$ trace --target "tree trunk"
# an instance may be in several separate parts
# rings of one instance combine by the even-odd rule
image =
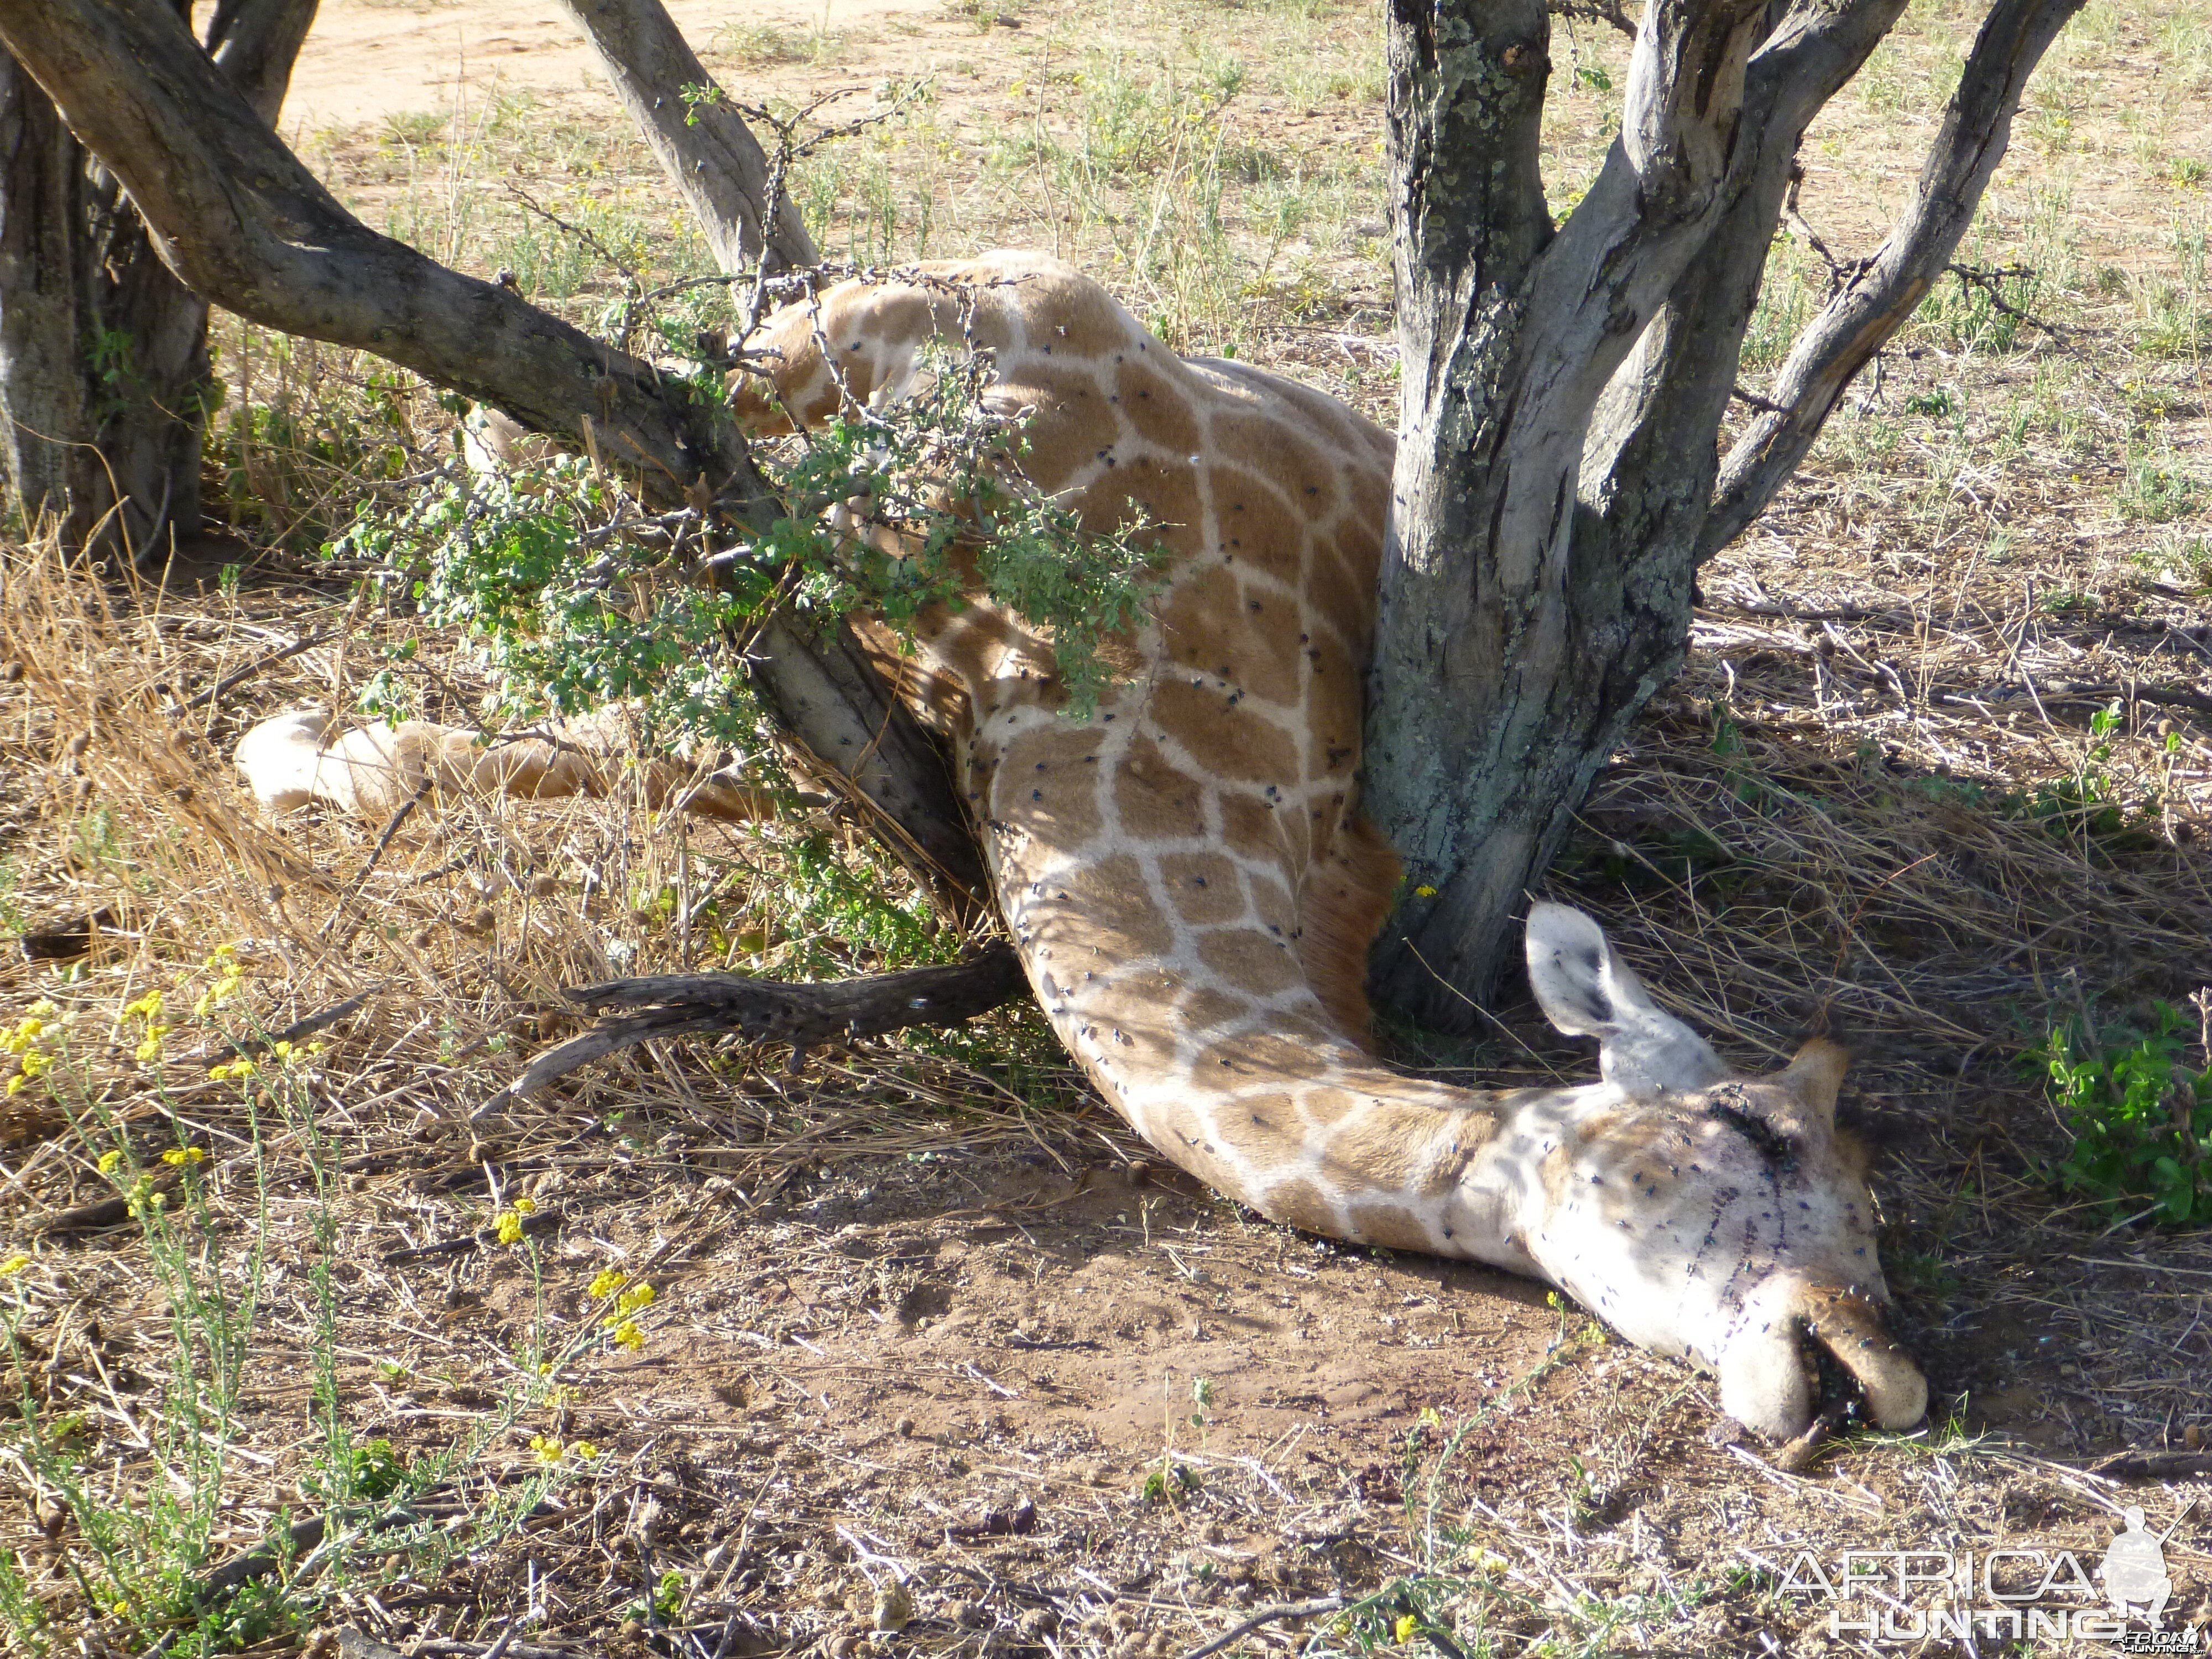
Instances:
[[[1391,0],[1389,30],[1402,391],[1401,438],[1367,714],[1367,810],[1404,859],[1407,885],[1373,967],[1376,1001],[1446,1029],[1462,1029],[1504,963],[1510,927],[1634,713],[1677,670],[1686,642],[1696,565],[1755,518],[1812,441],[1844,384],[1904,322],[1952,252],[1995,167],[2027,76],[2079,0],[2000,0],[1976,44],[1911,208],[1878,258],[1807,329],[1766,413],[1720,470],[1717,440],[1802,132],[1901,15],[1904,0],[1651,0],[1638,32],[1619,138],[1589,194],[1555,232],[1543,199],[1534,138],[1548,68],[1548,24],[1540,0]]]
[[[723,270],[736,275],[750,269],[766,251],[766,274],[815,264],[819,258],[796,205],[750,131],[690,48],[659,0],[562,0],[562,4],[587,38],[606,78],[690,207]],[[769,222],[770,198],[776,198],[772,226]]]
[[[69,548],[152,562],[167,553],[176,532],[198,532],[202,435],[214,388],[207,346],[208,306],[164,265],[114,175],[83,150],[40,87],[11,59],[0,58],[0,418],[9,478],[25,530],[49,516]],[[228,0],[210,21],[210,49],[264,118],[273,121],[315,0]]]

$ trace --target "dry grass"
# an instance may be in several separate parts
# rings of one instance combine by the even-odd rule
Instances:
[[[267,1538],[352,1446],[388,1439],[420,1482],[409,1522],[356,1543],[231,1641],[274,1654],[318,1624],[354,1623],[423,1653],[478,1653],[516,1620],[514,1652],[1027,1653],[1105,1659],[1187,1651],[1267,1603],[1344,1595],[1358,1617],[1265,1626],[1245,1648],[1364,1652],[1442,1633],[1468,1652],[1831,1651],[1823,1609],[1776,1588],[1795,1551],[2032,1544],[2101,1553],[2120,1491],[2079,1466],[2122,1445],[2180,1449],[2203,1425],[2204,1237],[2120,1227],[2048,1179],[2066,1139],[2021,1056],[2086,1000],[2118,1017],[2212,983],[2212,633],[2207,633],[2206,181],[2183,165],[2212,116],[2205,11],[2180,0],[2135,12],[2093,4],[2039,84],[1971,259],[2041,271],[2009,295],[2065,333],[1940,295],[1768,518],[1709,570],[1690,661],[1603,777],[1552,886],[1601,915],[1659,993],[1748,1064],[1829,1020],[1858,1045],[1858,1108],[1884,1146],[1885,1260],[1940,1402],[1936,1428],[1902,1443],[1863,1438],[1801,1476],[1707,1443],[1704,1385],[1492,1274],[1312,1246],[1155,1171],[1023,1012],[969,1033],[818,1056],[644,1051],[492,1122],[471,1117],[522,1054],[570,1030],[564,984],[718,961],[820,974],[923,950],[913,896],[832,818],[732,832],[658,823],[633,803],[475,804],[399,825],[262,821],[228,775],[228,747],[254,718],[303,702],[342,708],[412,637],[422,712],[463,720],[484,687],[467,653],[305,555],[363,499],[439,462],[446,418],[420,389],[347,356],[229,331],[219,465],[244,543],[190,550],[162,591],[67,571],[40,546],[4,554],[0,678],[0,933],[107,913],[93,951],[73,962],[0,962],[0,1023],[47,998],[70,1036],[60,1092],[19,1091],[0,1117],[0,1242],[32,1259],[4,1282],[35,1436],[0,1434],[0,1516],[24,1597],[62,1651],[135,1653],[167,1584]],[[810,182],[825,246],[867,256],[1042,241],[1097,269],[1181,345],[1237,349],[1384,412],[1391,398],[1371,18],[1322,5],[1021,11],[1019,32],[957,14],[918,34],[726,45],[779,98],[925,61],[938,94]],[[698,267],[640,146],[573,109],[514,105],[332,137],[322,156],[338,189],[429,246],[588,319],[616,285],[505,193],[510,176],[657,276]],[[1924,5],[1815,136],[1808,210],[1823,236],[1862,252],[1913,154],[1971,9]],[[1602,149],[1614,42],[1563,43],[1550,158],[1562,206]],[[95,1514],[136,1516],[137,1613],[93,1613],[99,1553],[56,1483],[71,1468]],[[210,1080],[219,1036],[267,1033],[366,993],[314,1056]],[[47,1232],[39,1218],[130,1188],[135,1169],[173,1184],[166,1221]],[[1510,1032],[1469,1056],[1488,1075],[1571,1075],[1586,1063],[1507,1010]],[[1818,299],[1819,261],[1802,242],[1778,249],[1762,340]],[[659,1288],[629,1350],[589,1285],[611,1267]],[[2181,1610],[2200,1618],[2212,1562],[2193,1518],[2167,1544]],[[149,1066],[124,1006],[156,988],[177,1027]],[[905,1577],[918,1606],[904,1632],[870,1634],[877,1589]],[[2180,1478],[2133,1491],[2162,1527],[2203,1492]],[[179,1013],[220,978],[219,943],[246,969],[211,1021]],[[537,1207],[522,1243],[475,1243],[522,1198]],[[331,637],[173,714],[283,645]]]

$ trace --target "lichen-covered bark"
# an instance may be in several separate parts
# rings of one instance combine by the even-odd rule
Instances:
[[[1544,9],[1457,0],[1401,0],[1391,13],[1395,155],[1401,183],[1400,266],[1402,391],[1401,442],[1370,691],[1367,810],[1404,860],[1409,884],[1374,988],[1383,1003],[1438,1023],[1458,1023],[1463,987],[1483,991],[1516,903],[1592,775],[1615,707],[1638,700],[1668,640],[1686,632],[1687,584],[1639,614],[1624,608],[1618,574],[1572,556],[1580,461],[1591,411],[1718,212],[1735,142],[1743,71],[1765,13],[1756,0],[1653,5],[1637,39],[1620,140],[1584,200],[1554,235],[1537,181],[1536,141],[1547,65]],[[1431,228],[1444,212],[1460,223],[1444,234]]]
[[[1998,0],[1929,159],[1921,191],[1856,297],[1846,293],[1808,331],[1784,374],[1784,414],[1763,416],[1722,470],[1716,443],[1798,144],[1808,125],[1898,20],[1903,0],[1652,1],[1638,29],[1619,138],[1592,188],[1554,235],[1540,211],[1534,137],[1542,94],[1541,8],[1447,0],[1395,0],[1391,12],[1394,155],[1401,186],[1400,301],[1404,386],[1398,471],[1369,697],[1367,809],[1404,858],[1408,882],[1374,966],[1376,1000],[1439,1025],[1462,1027],[1501,962],[1509,927],[1632,714],[1680,665],[1698,561],[1748,523],[1803,453],[1845,382],[1905,319],[1957,240],[2003,148],[2005,125],[2034,62],[2080,0]]]
[[[50,515],[68,546],[151,560],[167,550],[172,532],[198,532],[202,435],[214,387],[207,349],[208,307],[163,264],[113,174],[85,153],[43,92],[11,59],[0,63],[0,418],[14,508],[27,525]],[[228,0],[210,19],[210,46],[227,76],[265,119],[274,118],[315,0]]]

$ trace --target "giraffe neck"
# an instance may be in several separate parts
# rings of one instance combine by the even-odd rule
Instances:
[[[1473,1091],[1397,1073],[1376,1062],[1357,1030],[1324,1001],[1304,957],[1297,860],[1226,848],[1219,827],[1242,815],[1297,817],[1299,801],[1269,805],[1272,785],[1249,793],[1174,764],[1177,745],[1153,717],[1142,686],[1109,695],[1094,720],[1079,723],[1046,707],[1046,692],[1012,693],[977,687],[977,719],[962,732],[963,784],[979,807],[995,889],[1042,1009],[1103,1097],[1155,1148],[1221,1192],[1271,1219],[1352,1241],[1475,1260],[1520,1273],[1540,1273],[1542,1164],[1619,1093],[1603,1084],[1580,1090]],[[1162,834],[1162,813],[1182,812],[1179,834]]]
[[[921,268],[909,282],[842,288],[770,328],[781,407],[800,423],[899,392],[933,334],[992,353],[994,404],[1026,415],[1024,471],[1095,531],[1111,531],[1139,509],[1170,554],[1148,622],[1121,645],[1121,676],[1088,719],[1071,718],[1055,684],[1050,641],[988,600],[918,619],[921,672],[902,677],[918,710],[951,739],[1005,914],[1042,1007],[1099,1091],[1157,1150],[1263,1215],[1339,1237],[1479,1258],[1526,1270],[1524,1177],[1510,1152],[1534,1103],[1401,1077],[1376,1063],[1364,1046],[1364,955],[1396,884],[1396,862],[1355,813],[1364,683],[1394,446],[1389,435],[1334,401],[1243,364],[1188,362],[1168,352],[1094,283],[1036,256],[991,255],[965,265]]]
[[[1269,1218],[1354,1240],[1471,1258],[1551,1279],[1646,1348],[1693,1354],[1718,1370],[1723,1409],[1773,1436],[1796,1435],[1813,1419],[1808,1334],[1860,1381],[1876,1422],[1903,1429],[1923,1412],[1926,1381],[1887,1332],[1863,1158],[1833,1123],[1844,1056],[1816,1041],[1777,1076],[1741,1078],[1651,998],[1591,918],[1560,905],[1536,904],[1526,932],[1531,988],[1560,1030],[1600,1039],[1601,1084],[1492,1093],[1397,1076],[1370,1056],[1362,987],[1365,950],[1393,896],[1396,863],[1354,812],[1364,678],[1393,455],[1389,437],[1334,402],[1246,366],[1178,361],[1091,283],[1037,255],[1003,254],[844,285],[772,319],[760,361],[775,363],[772,390],[738,388],[735,413],[767,434],[900,393],[933,336],[992,354],[997,405],[1030,416],[1019,462],[1032,481],[1105,532],[1138,512],[1161,529],[1170,558],[1148,623],[1114,646],[1116,684],[1089,719],[1071,719],[1054,680],[1051,641],[987,601],[917,618],[918,659],[898,663],[902,695],[952,744],[1003,909],[1042,1006],[1103,1097],[1166,1157]],[[265,794],[323,793],[359,807],[412,767],[426,781],[528,788],[534,774],[463,766],[437,728],[368,733],[360,753],[283,716],[248,736],[239,754]],[[588,766],[571,780],[544,767],[536,792],[598,787]]]

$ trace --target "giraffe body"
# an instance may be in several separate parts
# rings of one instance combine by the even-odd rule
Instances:
[[[1363,694],[1393,456],[1390,436],[1328,398],[1246,364],[1177,359],[1092,282],[1039,255],[997,254],[842,286],[776,314],[757,337],[773,380],[737,387],[738,416],[763,434],[902,394],[933,337],[991,353],[994,405],[1027,415],[1027,475],[1103,532],[1143,508],[1170,553],[1148,623],[1111,649],[1115,681],[1088,719],[1066,714],[1048,639],[988,600],[922,615],[904,692],[951,745],[1003,908],[1042,1008],[1101,1093],[1154,1148],[1268,1218],[1348,1240],[1473,1260],[1559,1283],[1643,1346],[1692,1356],[1719,1371],[1724,1409],[1769,1434],[1795,1434],[1812,1414],[1801,1333],[1816,1335],[1856,1374],[1884,1425],[1917,1420],[1925,1384],[1881,1327],[1882,1285],[1862,1161],[1832,1122],[1841,1053],[1817,1043],[1775,1079],[1735,1078],[1698,1037],[1655,1006],[1589,919],[1559,905],[1537,905],[1528,927],[1531,979],[1555,1024],[1600,1038],[1602,1080],[1583,1087],[1477,1091],[1396,1074],[1371,1055],[1362,983],[1366,949],[1391,901],[1397,865],[1356,811]]]

